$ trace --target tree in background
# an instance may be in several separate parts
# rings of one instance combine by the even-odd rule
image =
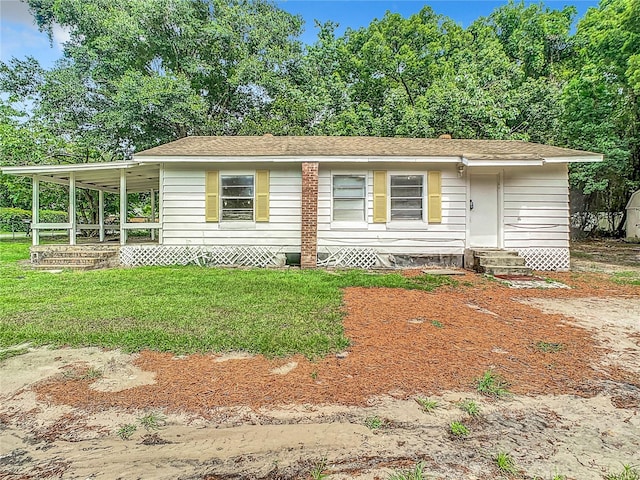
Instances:
[[[28,119],[6,109],[2,117],[4,162],[86,162],[125,158],[138,151],[188,135],[360,135],[434,137],[447,132],[458,138],[517,139],[603,152],[605,163],[571,167],[571,186],[583,194],[589,210],[621,212],[630,192],[640,186],[640,21],[640,0],[603,0],[580,21],[575,36],[570,33],[576,10],[570,6],[557,11],[541,5],[510,1],[465,29],[426,6],[408,19],[392,12],[362,28],[337,36],[335,23],[318,24],[317,42],[302,49],[299,39],[303,21],[266,0],[26,0],[40,28],[51,33],[54,24],[60,24],[72,32],[61,59],[48,71],[31,58],[0,64],[0,91],[9,93],[9,102],[26,99],[31,106]],[[10,201],[8,195],[26,197],[21,185],[0,177],[1,205]],[[32,137],[21,143],[20,136]]]
[[[568,74],[563,97],[564,108],[563,123],[564,140],[569,147],[602,152],[606,155],[603,163],[571,165],[571,186],[584,194],[584,205],[582,209],[591,212],[608,212],[612,217],[619,212],[624,212],[617,225],[618,233],[622,234],[626,204],[631,193],[640,187],[640,111],[637,62],[640,54],[640,28],[638,20],[640,11],[640,0],[602,0],[598,9],[589,10],[584,18],[579,22],[575,38],[578,53]]]

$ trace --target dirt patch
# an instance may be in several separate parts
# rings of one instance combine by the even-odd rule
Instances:
[[[0,478],[244,478],[285,479],[309,478],[312,470],[324,469],[331,479],[384,479],[393,469],[408,468],[422,461],[430,478],[484,479],[500,477],[491,457],[500,450],[511,454],[527,478],[566,475],[568,479],[601,479],[605,472],[619,470],[622,463],[640,464],[640,364],[640,287],[614,284],[605,274],[550,274],[552,279],[571,285],[571,290],[514,290],[484,277],[468,274],[460,279],[460,285],[432,292],[354,288],[345,290],[345,330],[352,343],[348,351],[314,362],[301,357],[274,359],[242,355],[196,355],[180,357],[150,351],[133,356],[93,349],[34,350],[0,363]],[[498,401],[477,395],[474,380],[490,368],[506,377],[513,395]],[[166,425],[155,431],[145,431],[140,419],[151,412],[166,415]],[[465,440],[451,437],[448,426],[454,419],[464,422],[472,432]],[[458,405],[467,398],[479,403],[481,417],[472,419]],[[438,402],[434,411],[426,414],[414,399],[425,396]],[[124,426],[135,426],[128,441],[117,436]]]

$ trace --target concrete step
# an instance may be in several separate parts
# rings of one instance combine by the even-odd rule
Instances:
[[[96,265],[102,262],[106,258],[102,257],[90,257],[86,256],[80,257],[62,257],[57,255],[55,256],[46,257],[39,262],[40,265],[59,265],[67,263],[70,263],[78,265]]]
[[[51,254],[52,257],[61,258],[97,258],[104,259],[111,258],[118,255],[118,252],[110,251],[106,250],[102,251],[98,250],[90,251],[71,251],[57,250]]]
[[[476,256],[474,259],[474,266],[525,266],[526,262],[524,258],[518,256],[508,255],[503,255],[499,256],[495,255],[489,256]]]
[[[471,249],[475,257],[503,257],[507,256],[514,257],[518,257],[517,251],[496,249]]]
[[[498,265],[496,266],[481,266],[477,271],[487,274],[492,275],[508,275],[531,276],[532,274],[531,268],[524,266],[502,266]]]
[[[63,269],[72,270],[90,270],[99,268],[99,265],[95,264],[87,264],[64,261],[66,262],[44,264],[42,263],[32,265],[34,269],[43,270],[65,270]]]

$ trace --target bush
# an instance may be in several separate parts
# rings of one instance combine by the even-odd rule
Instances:
[[[31,221],[31,211],[17,208],[0,208],[0,231],[9,232],[27,232],[30,224],[24,220]],[[51,210],[40,210],[40,221],[43,223],[62,223],[67,222],[67,212]]]

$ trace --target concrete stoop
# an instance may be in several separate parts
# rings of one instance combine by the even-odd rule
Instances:
[[[465,256],[465,266],[472,269],[477,272],[492,275],[507,275],[528,276],[532,276],[532,270],[525,265],[525,259],[519,256],[517,252],[513,251],[497,249],[470,249]]]
[[[32,266],[37,269],[48,270],[66,269],[79,270],[88,270],[113,267],[119,265],[119,247],[111,245],[83,245],[79,246],[57,245],[43,245],[31,248],[31,258]]]

